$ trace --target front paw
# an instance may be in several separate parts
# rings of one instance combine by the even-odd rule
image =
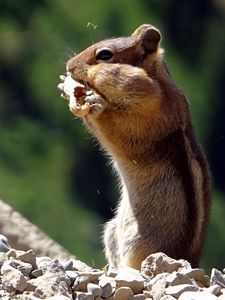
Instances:
[[[89,115],[95,116],[102,112],[105,106],[105,103],[101,96],[97,94],[91,92],[86,96],[81,99],[77,99],[76,101],[69,101],[69,108],[72,113],[76,116],[79,117],[83,117]]]
[[[83,117],[89,114],[91,109],[90,107],[90,103],[86,102],[82,105],[73,104],[71,105],[70,103],[69,107],[70,111],[76,116],[79,117]]]

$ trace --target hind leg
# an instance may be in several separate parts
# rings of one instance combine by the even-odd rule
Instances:
[[[104,236],[103,234],[104,240],[105,254],[108,261],[109,267],[112,267],[117,268],[120,264],[120,258],[118,248],[118,243],[116,235],[116,221],[117,220],[113,219],[106,223],[104,230]]]

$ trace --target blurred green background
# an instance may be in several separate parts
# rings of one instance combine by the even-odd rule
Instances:
[[[166,59],[174,79],[190,100],[193,120],[199,139],[203,145],[211,166],[214,183],[212,214],[202,264],[206,268],[216,267],[221,268],[225,267],[225,107],[225,84],[225,5],[223,0],[166,0],[139,1],[135,0],[106,1],[58,0],[0,0],[0,179],[0,198],[10,204],[82,260],[95,267],[101,267],[105,264],[101,241],[102,224],[111,217],[118,197],[117,184],[107,163],[96,142],[87,132],[79,120],[74,118],[68,109],[66,101],[61,99],[56,88],[59,81],[59,75],[65,73],[65,64],[68,59],[91,44],[107,37],[129,35],[142,23],[151,23],[160,29],[163,35],[163,46],[166,50]]]

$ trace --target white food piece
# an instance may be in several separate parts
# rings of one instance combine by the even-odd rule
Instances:
[[[78,82],[74,80],[73,79],[70,74],[66,74],[68,75],[66,76],[61,75],[60,78],[63,82],[58,85],[58,88],[64,92],[64,96],[69,100],[69,106],[72,107],[76,106],[77,105],[76,101],[76,97],[74,95],[74,90],[76,87],[80,87],[84,88],[84,85],[83,85]]]
[[[70,73],[67,73],[67,76],[61,75],[60,78],[62,82],[58,86],[58,88],[64,92],[60,95],[68,100],[69,100],[69,108],[72,113],[76,116],[79,117],[83,117],[87,115],[90,111],[91,109],[91,105],[90,101],[93,93],[91,90],[86,90],[86,87],[73,79]],[[78,103],[74,92],[77,87],[78,87],[82,88],[85,92],[85,100],[83,104],[82,103]]]

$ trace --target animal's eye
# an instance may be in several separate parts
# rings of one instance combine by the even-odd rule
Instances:
[[[102,48],[104,49],[98,49],[96,52],[96,60],[102,60],[106,61],[111,59],[113,56],[113,54],[111,50],[106,48]]]

